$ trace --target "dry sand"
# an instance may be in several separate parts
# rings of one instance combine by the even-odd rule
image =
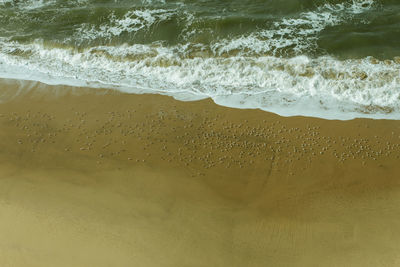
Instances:
[[[0,149],[0,266],[276,266],[400,266],[400,122],[396,121],[373,120],[331,121],[300,117],[284,118],[263,111],[231,109],[215,105],[212,101],[180,102],[169,97],[156,95],[129,95],[108,91],[45,86],[41,84],[3,81],[0,92]],[[13,97],[20,87],[19,96]]]

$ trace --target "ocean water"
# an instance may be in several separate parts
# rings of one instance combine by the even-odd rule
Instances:
[[[396,0],[116,0],[0,0],[0,77],[39,81],[49,84],[61,84],[102,88],[112,88],[131,93],[154,93],[170,95],[181,100],[191,100],[211,98],[218,104],[240,108],[257,108],[287,116],[298,115],[335,119],[349,119],[360,117],[383,119],[400,119],[400,1]]]

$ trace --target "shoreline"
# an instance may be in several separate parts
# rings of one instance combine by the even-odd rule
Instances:
[[[0,229],[4,238],[0,245],[0,262],[6,266],[107,266],[111,265],[128,266],[134,264],[144,266],[360,266],[396,266],[400,261],[400,220],[398,215],[400,200],[399,160],[400,156],[400,126],[397,121],[364,119],[341,121],[301,117],[283,117],[259,110],[234,109],[217,105],[209,99],[185,103],[162,95],[132,95],[111,91],[78,90],[63,86],[56,87],[33,83],[30,92],[12,97],[13,87],[1,85],[0,94],[8,100],[0,104],[0,209],[2,215]]]
[[[313,104],[313,112],[307,107],[308,112],[301,108],[276,107],[269,107],[269,109],[265,109],[260,106],[250,106],[245,104],[237,99],[238,94],[233,95],[230,102],[223,96],[198,95],[191,93],[182,93],[162,92],[157,90],[147,89],[138,89],[135,91],[122,87],[109,88],[105,85],[101,86],[94,84],[90,85],[85,82],[74,84],[63,83],[57,84],[50,84],[45,81],[13,78],[4,78],[0,77],[0,86],[12,89],[4,90],[0,96],[0,102],[6,102],[14,98],[18,98],[18,94],[28,94],[32,93],[41,96],[42,89],[48,97],[58,97],[67,94],[79,95],[86,94],[113,94],[136,95],[158,95],[170,97],[177,101],[188,102],[195,102],[205,100],[210,100],[215,104],[229,109],[250,110],[261,111],[279,116],[285,118],[295,118],[297,117],[335,121],[370,120],[383,120],[396,121],[400,120],[400,114],[395,113],[393,108],[384,108],[374,105],[361,105],[353,111],[349,112],[342,110],[339,112],[334,110],[330,110],[323,106],[323,101],[320,101],[320,106]],[[330,115],[335,112],[334,116]],[[250,98],[255,96],[249,96]]]

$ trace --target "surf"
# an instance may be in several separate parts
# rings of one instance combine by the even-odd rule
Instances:
[[[169,95],[186,101],[209,98],[222,105],[239,108],[255,108],[277,113],[284,116],[296,115],[345,120],[356,118],[400,119],[400,57],[394,56],[381,58],[370,55],[348,57],[327,52],[320,40],[333,29],[367,25],[374,12],[385,10],[381,2],[372,0],[322,1],[316,5],[283,15],[263,14],[262,18],[255,12],[242,13],[232,7],[223,15],[216,15],[203,6],[189,2],[147,1],[134,4],[124,3],[120,6],[110,3],[106,6],[98,6],[88,0],[71,2],[75,9],[55,1],[32,1],[24,3],[9,1],[0,2],[8,11],[16,13],[14,19],[23,21],[41,12],[54,14],[54,24],[62,23],[54,12],[57,5],[66,14],[86,11],[90,7],[95,7],[86,21],[76,14],[77,21],[68,27],[65,34],[52,37],[45,31],[23,34],[23,28],[4,26],[0,30],[0,77],[36,81],[54,85],[58,84],[99,88],[111,88],[130,93],[153,93]],[[244,29],[233,30],[227,21],[234,25],[244,23]],[[225,30],[211,28],[224,22]],[[173,36],[165,40],[166,32]],[[0,20],[6,16],[0,12]],[[19,36],[13,35],[12,31],[18,32]]]

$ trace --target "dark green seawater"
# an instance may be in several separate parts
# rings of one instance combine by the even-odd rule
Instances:
[[[0,77],[42,81],[46,83],[96,87],[110,87],[133,93],[149,92],[172,95],[179,99],[187,100],[211,97],[219,104],[242,108],[259,108],[285,115],[304,115],[336,119],[362,117],[400,119],[400,0],[202,0],[173,1],[165,0],[70,0],[0,0]]]

